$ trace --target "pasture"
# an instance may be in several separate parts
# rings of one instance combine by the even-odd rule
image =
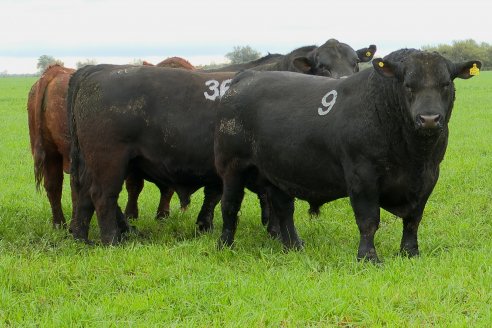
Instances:
[[[36,193],[27,124],[27,94],[36,78],[0,78],[0,321],[0,326],[53,326],[210,327],[324,327],[328,326],[349,327],[400,326],[487,327],[492,322],[492,72],[482,72],[480,76],[467,81],[456,79],[457,97],[451,120],[449,144],[437,185],[427,205],[419,232],[420,258],[408,259],[398,255],[402,226],[401,220],[382,210],[381,227],[376,235],[376,245],[383,264],[358,263],[356,257],[359,233],[347,198],[323,205],[319,219],[309,217],[307,203],[296,200],[295,222],[306,247],[303,251],[284,253],[279,241],[270,239],[260,222],[260,212],[256,196],[248,192],[242,207],[234,249],[217,250],[216,245],[222,224],[219,206],[215,212],[215,230],[209,234],[198,234],[194,224],[203,198],[201,191],[194,194],[191,205],[186,212],[180,212],[178,198],[173,198],[170,217],[162,222],[154,219],[159,197],[157,188],[147,182],[139,200],[140,218],[132,222],[140,230],[115,247],[90,246],[77,242],[65,231],[52,229],[50,207],[44,191]],[[69,180],[65,175],[63,206],[66,217],[70,217],[71,207]],[[90,233],[91,240],[99,241],[97,222],[93,217]],[[124,190],[120,197],[120,206],[124,207],[126,196]]]

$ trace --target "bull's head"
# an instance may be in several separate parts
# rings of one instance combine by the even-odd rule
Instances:
[[[323,45],[315,49],[305,57],[299,57],[295,58],[293,64],[301,72],[307,74],[325,76],[336,78],[346,77],[359,71],[359,62],[369,62],[373,57],[376,50],[376,45],[370,45],[369,48],[363,48],[356,51],[351,47],[334,39],[330,39]]]
[[[415,129],[429,133],[441,130],[449,121],[454,100],[455,92],[453,80],[457,78],[467,79],[476,74],[482,65],[480,61],[470,61],[459,63],[453,63],[436,53],[414,51],[400,61],[378,58],[373,60],[373,66],[377,73],[387,78],[396,79],[399,90],[399,98],[408,115],[408,120],[413,122]]]

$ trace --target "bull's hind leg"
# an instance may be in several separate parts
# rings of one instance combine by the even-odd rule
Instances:
[[[240,209],[242,201],[244,197],[244,192],[245,182],[242,176],[238,173],[228,172],[222,176],[223,182],[223,190],[221,202],[221,206],[223,222],[223,227],[221,236],[219,242],[219,247],[226,246],[232,246],[237,226],[238,219],[237,215]]]
[[[278,220],[282,242],[286,249],[303,249],[303,242],[299,237],[296,230],[293,219],[294,207],[294,198],[288,195],[279,189],[273,186],[267,186],[267,192],[268,198],[271,205],[271,219]]]
[[[138,206],[138,198],[142,190],[144,185],[144,181],[138,174],[134,172],[130,172],[127,177],[125,183],[126,188],[128,195],[128,199],[127,204],[125,210],[125,214],[126,218],[138,218],[139,213]]]
[[[198,225],[199,231],[205,232],[206,231],[211,231],[213,228],[213,224],[214,210],[216,206],[220,200],[222,192],[222,187],[219,185],[206,185],[204,188],[204,192],[205,196],[199,215],[198,215],[196,224]]]
[[[125,220],[118,206],[118,199],[119,191],[104,189],[93,185],[91,195],[96,208],[97,220],[99,224],[99,229],[101,233],[101,242],[105,245],[113,245],[119,243],[124,232],[128,231],[128,227],[124,220]],[[123,181],[121,181],[121,185],[123,185]]]
[[[52,223],[54,228],[62,228],[66,226],[65,218],[62,209],[61,201],[63,182],[63,162],[62,157],[58,154],[47,154],[44,166],[44,186],[50,203],[52,214]]]
[[[125,179],[128,162],[128,157],[124,151],[120,152],[104,153],[103,157],[99,151],[99,156],[93,156],[97,159],[97,163],[88,163],[87,166],[92,168],[92,174],[91,197],[94,203],[100,230],[100,237],[103,244],[108,245],[115,244],[121,241],[122,234],[129,230],[128,223],[122,214],[117,202],[120,193]]]
[[[92,216],[94,212],[94,206],[91,198],[87,188],[83,187],[77,191],[73,184],[73,181],[71,181],[72,187],[72,197],[74,210],[73,213],[73,217],[70,224],[70,231],[76,240],[80,240],[84,241],[88,243],[90,242],[88,238],[89,226]]]

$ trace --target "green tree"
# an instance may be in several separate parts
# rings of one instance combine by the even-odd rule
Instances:
[[[93,65],[97,64],[97,61],[94,59],[86,59],[83,61],[77,61],[76,64],[76,68],[79,69],[85,66],[89,65]]]
[[[143,65],[143,60],[139,58],[135,58],[130,62],[128,63],[131,65]]]
[[[474,39],[469,39],[465,40],[454,40],[451,45],[447,44],[440,44],[436,46],[427,45],[422,47],[423,50],[432,51],[437,51],[445,57],[452,61],[457,62],[473,60],[479,60],[483,63],[482,69],[492,69],[492,45],[484,42],[479,45]]]
[[[58,64],[62,66],[65,64],[61,61],[62,60],[56,59],[52,56],[47,55],[43,55],[38,58],[37,69],[38,67],[38,73],[41,74],[51,65]]]
[[[226,54],[225,57],[229,59],[231,62],[231,64],[238,64],[254,60],[260,58],[261,54],[260,52],[252,48],[248,45],[249,46],[234,46],[232,51]]]

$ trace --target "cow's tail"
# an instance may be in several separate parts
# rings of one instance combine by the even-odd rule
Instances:
[[[80,184],[80,180],[79,171],[81,158],[80,149],[78,140],[77,135],[77,129],[74,111],[74,103],[78,92],[79,86],[80,81],[82,80],[84,68],[78,70],[74,73],[70,79],[68,91],[67,96],[67,117],[69,130],[70,140],[70,176],[72,188],[78,191]]]
[[[43,126],[42,122],[43,118],[43,105],[45,93],[48,85],[54,79],[58,73],[58,70],[53,70],[50,66],[42,75],[40,78],[32,87],[29,94],[27,107],[28,115],[30,138],[31,150],[34,161],[34,173],[36,184],[36,188],[39,192],[41,183],[44,177],[44,170],[46,155],[43,142]]]

